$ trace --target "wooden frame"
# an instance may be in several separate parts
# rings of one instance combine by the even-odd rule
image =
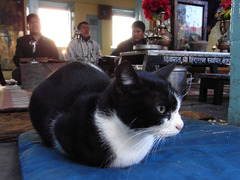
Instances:
[[[100,19],[107,20],[111,20],[112,18],[112,6],[106,5],[98,5],[98,18]]]
[[[188,0],[174,0],[173,2],[172,0],[173,15],[171,20],[172,44],[172,49],[178,50],[185,49],[183,46],[185,43],[190,41],[194,38],[197,38],[199,40],[206,40],[207,34],[207,20],[208,4],[206,1]]]

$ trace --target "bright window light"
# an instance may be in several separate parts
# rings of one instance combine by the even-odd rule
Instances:
[[[64,10],[60,10],[43,8],[39,8],[38,10],[38,14],[40,18],[41,22],[42,30],[41,28],[41,33],[45,36],[55,41],[57,47],[67,47],[71,39],[71,34],[70,15],[70,11]]]
[[[112,29],[113,35],[112,40],[112,44],[111,48],[116,48],[119,43],[125,40],[130,38],[132,35],[132,27],[131,29],[132,24],[135,20],[135,18],[123,16],[112,16]]]

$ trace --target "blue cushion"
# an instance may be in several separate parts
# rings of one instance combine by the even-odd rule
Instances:
[[[240,179],[240,127],[224,125],[216,125],[209,122],[184,118],[185,126],[180,134],[164,141],[150,153],[143,163],[135,165],[130,168],[124,169],[104,169],[86,166],[76,163],[61,155],[53,149],[44,146],[36,131],[29,131],[22,134],[18,137],[19,150],[19,154],[22,176],[23,180],[40,180],[45,179],[49,180],[102,179],[152,179],[172,179],[176,180],[181,179],[229,179]]]

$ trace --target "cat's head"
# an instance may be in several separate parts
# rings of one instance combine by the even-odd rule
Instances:
[[[170,74],[173,70],[175,66],[173,63],[155,72],[150,73],[145,71],[135,71],[131,64],[127,62],[124,62],[117,67],[115,75],[116,77],[116,93],[118,101],[117,110],[118,115],[125,125],[134,130],[145,130],[150,132],[157,136],[168,137],[175,135],[179,133],[183,126],[183,122],[179,113],[181,99],[177,93],[170,84],[167,79]]]

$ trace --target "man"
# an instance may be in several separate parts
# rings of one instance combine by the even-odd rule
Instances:
[[[54,41],[44,36],[42,36],[41,32],[41,28],[40,19],[37,14],[29,14],[27,17],[27,29],[29,30],[30,34],[19,38],[17,40],[15,55],[13,58],[13,60],[17,68],[14,69],[12,73],[13,79],[17,80],[19,86],[21,83],[21,79],[19,65],[20,67],[20,58],[28,58],[45,57],[54,59],[58,59],[59,57],[57,48]],[[34,43],[35,49],[35,53],[33,53],[33,41]]]
[[[20,58],[33,58],[33,47],[31,42],[36,42],[36,46],[35,57],[45,57],[54,59],[58,59],[59,57],[58,53],[57,48],[54,41],[44,36],[42,36],[41,31],[41,27],[40,20],[37,14],[29,14],[27,17],[27,28],[30,32],[30,34],[19,38],[17,40],[15,55],[13,59],[14,63],[18,68],[20,63]]]
[[[77,28],[80,32],[80,34],[79,38],[73,39],[69,44],[67,48],[67,50],[65,58],[70,61],[73,60],[79,60],[92,63],[96,65],[97,65],[98,61],[102,56],[100,51],[100,47],[98,43],[91,39],[90,34],[90,28],[88,23],[84,21],[78,24]]]
[[[141,21],[135,21],[132,25],[132,36],[131,38],[120,43],[114,51],[113,51],[111,55],[118,56],[122,52],[131,51],[133,50],[133,46],[137,44],[146,44],[146,42],[143,38],[145,33],[145,24]]]

